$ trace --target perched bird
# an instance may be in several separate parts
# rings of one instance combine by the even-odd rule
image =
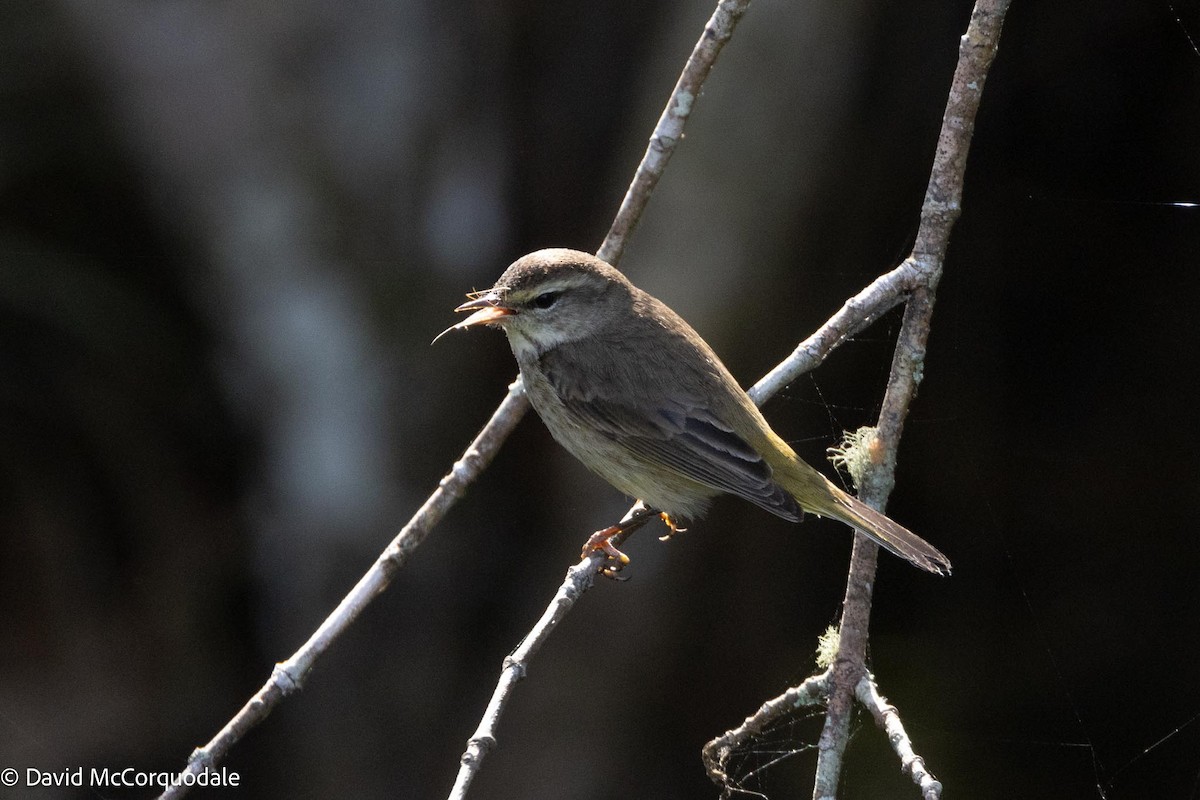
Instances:
[[[609,483],[663,517],[673,532],[677,521],[702,516],[716,495],[733,494],[790,521],[801,521],[804,511],[842,521],[893,553],[930,572],[949,573],[949,558],[915,534],[840,489],[799,457],[770,427],[760,412],[705,341],[665,304],[633,285],[620,271],[592,255],[567,249],[545,249],[524,256],[508,267],[491,290],[475,293],[455,311],[473,313],[447,331],[483,324],[503,329],[519,366],[527,396],[554,438],[574,456]],[[601,533],[591,538],[589,548],[605,550],[620,566],[628,561]]]

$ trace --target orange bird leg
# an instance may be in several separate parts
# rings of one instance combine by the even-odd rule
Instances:
[[[580,556],[585,558],[597,551],[603,552],[607,559],[599,571],[606,577],[617,579],[617,575],[630,561],[629,557],[618,549],[617,544],[623,541],[629,535],[655,517],[661,518],[670,530],[666,538],[680,530],[667,513],[642,507],[636,510],[626,519],[616,524],[595,532],[589,537]]]

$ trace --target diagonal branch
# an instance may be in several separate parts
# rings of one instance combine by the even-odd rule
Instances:
[[[266,718],[273,708],[302,686],[316,660],[345,632],[365,607],[389,586],[396,573],[472,482],[484,471],[529,407],[519,377],[510,386],[508,393],[482,430],[432,494],[308,641],[286,661],[276,665],[268,681],[208,743],[194,750],[184,768],[160,798],[178,798],[186,794],[197,775],[216,766],[242,737]],[[619,261],[627,241],[680,139],[694,102],[717,57],[751,0],[721,0],[686,64],[654,132],[608,235],[597,254],[614,265]],[[593,573],[597,564],[588,562]]]
[[[160,796],[160,800],[185,796],[199,774],[215,767],[241,738],[263,720],[289,695],[301,688],[316,661],[351,624],[373,599],[384,591],[411,554],[463,493],[467,485],[488,466],[502,443],[529,407],[520,382],[515,381],[489,421],[431,495],[353,588],[302,647],[287,660],[276,665],[268,681],[207,744],[193,751],[185,768]]]
[[[856,686],[855,695],[859,702],[871,713],[879,727],[883,730],[900,760],[902,772],[908,774],[921,791],[924,800],[938,800],[942,795],[942,784],[933,777],[926,769],[924,759],[915,752],[913,745],[896,709],[878,692],[878,688],[872,676],[866,674]]]
[[[750,0],[720,0],[687,62],[651,136],[647,149],[637,169],[608,234],[596,254],[602,260],[614,265],[619,261],[628,238],[640,220],[643,209],[683,134],[683,130],[700,90],[721,50],[731,37],[738,22],[749,6]]]
[[[590,588],[603,555],[595,554],[584,558],[568,570],[566,577],[538,621],[513,652],[505,658],[497,684],[476,730],[468,741],[466,750],[461,757],[459,770],[449,796],[449,800],[461,800],[465,797],[487,754],[497,744],[496,732],[500,719],[517,683],[525,677],[530,661],[564,617],[569,613],[582,593]]]
[[[837,346],[866,328],[881,316],[902,303],[907,295],[922,283],[922,275],[909,258],[898,266],[879,277],[850,299],[819,329],[799,344],[789,357],[776,366],[747,392],[759,406],[769,397],[796,380],[799,376],[817,368]]]

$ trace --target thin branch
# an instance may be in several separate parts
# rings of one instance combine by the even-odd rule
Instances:
[[[856,686],[855,695],[858,700],[872,715],[881,729],[883,729],[896,754],[900,758],[902,771],[910,776],[921,792],[924,800],[941,800],[943,786],[926,769],[924,759],[917,754],[895,707],[889,704],[880,694],[872,676],[866,674]]]
[[[216,766],[243,736],[262,721],[286,697],[301,687],[315,662],[378,594],[383,592],[411,554],[487,465],[529,408],[519,376],[486,425],[419,510],[307,642],[286,661],[276,666],[267,682],[218,733],[209,743],[194,750],[176,782],[159,797],[177,798],[187,794],[191,777]],[[748,5],[750,0],[722,0],[689,58],[662,115],[608,235],[597,255],[614,266],[621,258],[628,236],[636,225],[681,136],[693,104],[718,55]],[[594,572],[600,561],[599,557],[582,561]]]
[[[960,213],[966,163],[977,111],[988,70],[996,54],[1004,16],[1010,0],[977,0],[967,32],[960,42],[959,59],[952,82],[913,253],[907,260],[925,276],[923,284],[912,291],[905,311],[877,429],[879,460],[866,474],[858,491],[863,501],[882,511],[893,486],[896,455],[906,416],[922,376],[936,286],[940,280],[951,230]],[[832,686],[825,724],[820,738],[813,798],[835,798],[848,738],[852,703],[856,686],[866,676],[865,657],[878,548],[864,537],[856,536],[843,606],[839,652],[832,669]]]
[[[594,552],[571,567],[555,595],[537,622],[514,651],[504,661],[499,679],[477,729],[468,741],[467,748],[461,757],[459,770],[449,796],[450,800],[463,800],[486,755],[496,745],[496,731],[499,721],[517,683],[525,677],[530,661],[583,593],[591,586],[599,565],[605,556]],[[625,520],[632,516],[634,509],[631,509]]]
[[[850,299],[819,329],[799,344],[790,356],[775,367],[747,392],[758,405],[794,381],[801,375],[813,370],[821,364],[836,347],[866,328],[881,316],[902,303],[909,292],[921,284],[924,278],[911,259],[907,259],[897,267],[879,277]]]
[[[490,463],[500,445],[519,421],[529,405],[519,380],[510,385],[508,393],[489,421],[434,491],[370,568],[304,645],[286,661],[276,665],[268,681],[208,743],[194,751],[173,785],[160,795],[162,799],[183,797],[190,788],[191,778],[217,765],[234,745],[250,730],[256,726],[286,697],[302,687],[315,662],[350,625],[373,599],[384,591],[411,554],[463,493],[466,488]]]
[[[720,0],[687,62],[651,136],[647,148],[606,238],[596,255],[614,266],[620,258],[628,238],[640,220],[643,209],[683,134],[683,130],[700,90],[721,50],[731,37],[738,22],[750,4],[750,0]]]

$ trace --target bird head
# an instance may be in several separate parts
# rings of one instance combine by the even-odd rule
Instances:
[[[537,251],[521,258],[508,267],[491,289],[467,295],[470,299],[456,308],[455,312],[472,312],[468,317],[439,334],[439,338],[449,331],[483,325],[499,327],[508,335],[514,351],[531,351],[535,356],[562,344],[590,337],[615,319],[630,305],[633,287],[622,273],[594,256],[578,251],[556,248]]]

